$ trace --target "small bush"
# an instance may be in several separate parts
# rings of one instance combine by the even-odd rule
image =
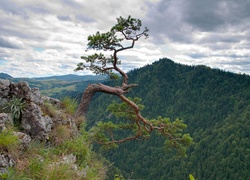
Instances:
[[[5,104],[4,104],[3,108],[4,112],[9,113],[11,113],[13,120],[14,126],[18,127],[20,124],[22,112],[23,111],[25,107],[25,103],[22,98],[18,98],[14,96],[10,101]]]

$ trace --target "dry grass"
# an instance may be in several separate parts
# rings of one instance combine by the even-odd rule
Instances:
[[[50,103],[49,102],[45,102],[41,107],[41,109],[44,114],[44,115],[48,115],[50,117],[56,117],[57,115],[57,109],[54,107],[56,106],[54,106]]]
[[[61,144],[66,140],[70,139],[71,135],[71,130],[69,126],[67,125],[56,125],[58,126],[54,127],[50,134],[50,141],[53,142],[51,143],[55,145],[59,145]]]

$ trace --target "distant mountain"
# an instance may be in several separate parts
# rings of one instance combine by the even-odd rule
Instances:
[[[107,76],[103,75],[73,75],[73,74],[57,76],[42,77],[34,78],[24,78],[26,77],[18,78],[14,78],[8,74],[4,73],[0,73],[0,78],[3,79],[14,79],[14,81],[47,81],[57,80],[64,81],[81,81],[98,80],[102,80],[107,79]]]
[[[48,77],[30,78],[13,78],[13,77],[9,75],[4,73],[0,73],[0,78],[3,79],[8,79],[12,81],[13,82],[18,82],[23,81],[28,82],[30,87],[33,88],[39,88],[42,94],[48,96],[61,99],[65,97],[66,96],[71,96],[71,97],[79,99],[80,94],[82,93],[89,83],[98,83],[102,82],[107,79],[107,76],[103,75],[82,75],[82,76],[70,74],[69,75],[55,76]]]
[[[204,66],[190,66],[178,64],[170,60],[165,58],[139,69],[134,70],[128,73],[130,83],[137,83],[139,86],[130,91],[126,96],[142,98],[142,103],[145,107],[141,114],[150,120],[159,116],[168,117],[173,120],[177,118],[183,119],[188,127],[184,133],[190,133],[194,140],[195,144],[189,149],[187,158],[177,159],[173,157],[173,151],[168,151],[163,147],[164,139],[157,136],[153,136],[147,141],[133,141],[122,144],[118,148],[108,152],[104,152],[105,157],[109,159],[117,167],[121,170],[125,178],[149,180],[154,179],[166,179],[170,180],[187,179],[190,173],[197,179],[225,179],[229,180],[242,179],[249,179],[250,175],[250,143],[249,139],[250,135],[250,76],[237,74],[214,69]],[[108,105],[117,98],[113,96],[105,94],[97,94],[90,107],[87,117],[87,121],[90,126],[98,121],[110,120],[110,114],[106,110]],[[115,82],[107,82],[107,84],[115,85]]]
[[[41,81],[57,80],[66,81],[80,81],[97,80],[103,80],[107,78],[107,76],[101,75],[84,75],[82,76],[70,74],[69,75],[55,76],[48,77],[32,78],[30,79]]]
[[[8,74],[4,73],[0,73],[0,79],[12,79],[13,77]]]
[[[23,79],[25,81],[29,82],[30,86],[33,87],[39,88],[41,90],[42,94],[52,97],[60,99],[64,98],[66,96],[70,96],[73,98],[79,99],[80,95],[84,90],[87,86],[88,84],[93,83],[98,83],[102,82],[107,79],[107,76],[101,75],[84,75],[82,76],[69,74],[69,75],[56,76],[46,77],[37,78]]]

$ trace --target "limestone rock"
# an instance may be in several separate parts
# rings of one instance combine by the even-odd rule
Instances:
[[[7,97],[9,95],[10,85],[10,81],[8,80],[0,79],[0,97]]]
[[[1,86],[5,86],[9,87],[11,83],[10,80],[2,79],[0,79],[0,88]]]
[[[60,100],[55,98],[45,96],[41,98],[45,101],[51,102],[50,103],[53,105],[55,105],[59,107],[61,102]]]
[[[12,157],[11,155],[7,154],[1,154],[0,157],[0,174],[2,174],[8,172],[8,168],[11,167],[13,167],[15,165],[15,161]]]
[[[35,103],[39,105],[43,103],[43,101],[40,92],[37,88],[31,89],[28,84],[27,82],[18,82],[20,83],[15,83],[10,85],[11,89],[10,93],[12,96],[16,96],[16,97],[25,99],[26,101],[30,101]]]
[[[4,113],[0,113],[0,132],[2,132],[5,128],[6,130],[6,125],[8,124],[12,124],[12,122],[11,118],[8,114]]]
[[[76,156],[75,156],[72,154],[67,154],[69,155],[65,155],[63,158],[64,163],[68,164],[72,164],[76,163]]]
[[[6,103],[9,96],[10,90],[10,81],[8,80],[0,79],[0,106],[1,106]]]
[[[11,123],[11,119],[9,115],[5,113],[0,113],[0,124],[10,124]]]
[[[78,133],[76,124],[74,118],[66,113],[62,110],[55,111],[55,115],[47,115],[46,109],[44,107],[50,108],[50,106],[45,106],[44,102],[46,101],[50,103],[55,107],[59,109],[62,107],[60,100],[54,98],[41,96],[39,89],[29,87],[28,83],[24,82],[14,83],[7,80],[0,79],[0,107],[5,103],[10,101],[14,96],[18,98],[22,98],[25,104],[25,108],[21,111],[20,126],[22,127],[18,127],[21,132],[14,132],[14,135],[17,136],[21,143],[20,149],[22,152],[23,148],[30,146],[31,140],[36,140],[45,141],[50,144],[49,139],[52,128],[54,128],[59,125],[63,125],[67,126],[70,130],[70,135],[75,135]],[[68,164],[70,168],[76,171],[79,176],[86,177],[86,170],[79,170],[76,161],[76,157],[72,154],[62,156],[62,160],[51,164],[52,167],[62,164]],[[8,172],[9,167],[14,167],[16,163],[12,156],[3,150],[4,152],[0,151],[0,175]],[[10,115],[5,113],[0,113],[0,133],[6,128],[7,124],[13,124],[12,119]],[[42,161],[43,161],[42,157],[36,157]]]
[[[48,138],[48,135],[51,130],[52,125],[53,123],[52,119],[48,116],[43,116],[43,114],[39,106],[37,105],[33,102],[32,102],[28,104],[27,105],[22,115],[22,126],[31,137],[34,138],[41,140],[44,140]]]
[[[31,137],[28,135],[24,133],[20,132],[14,132],[14,135],[17,136],[23,146],[23,147],[27,147],[31,141]]]

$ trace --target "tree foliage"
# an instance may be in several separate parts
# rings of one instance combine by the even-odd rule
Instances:
[[[100,121],[95,126],[90,129],[90,138],[94,141],[100,144],[109,145],[104,147],[108,148],[113,147],[117,147],[116,143],[120,143],[131,140],[144,140],[150,138],[150,130],[144,126],[148,126],[142,122],[137,120],[137,117],[135,113],[133,108],[132,108],[125,102],[118,103],[114,102],[109,105],[107,109],[111,114],[115,116],[115,122],[111,121],[104,122]],[[182,120],[176,119],[175,121],[171,122],[169,118],[163,118],[160,116],[156,119],[146,120],[153,125],[153,127],[157,129],[158,135],[162,135],[166,137],[165,144],[168,147],[175,147],[178,151],[180,155],[185,156],[186,149],[192,142],[192,138],[187,134],[180,133],[187,127]],[[132,101],[138,104],[141,110],[145,107],[139,103],[142,99],[136,98],[133,99],[129,98]],[[115,140],[122,137],[124,133],[125,136],[130,135],[129,137],[126,137],[120,140]],[[125,132],[129,131],[129,133]]]
[[[165,145],[175,147],[183,154],[185,154],[185,150],[192,142],[192,138],[187,134],[180,134],[186,127],[181,120],[177,120],[172,123],[169,119],[160,117],[152,120],[146,118],[141,115],[141,110],[143,106],[139,104],[139,98],[132,99],[125,96],[129,91],[131,89],[139,85],[137,84],[129,84],[127,75],[119,66],[122,60],[118,60],[118,54],[119,52],[133,48],[136,42],[143,37],[147,38],[149,29],[145,28],[141,30],[142,25],[141,20],[128,16],[128,18],[118,17],[117,22],[108,32],[104,33],[97,32],[96,34],[88,36],[88,40],[87,49],[99,50],[112,52],[110,56],[106,56],[101,52],[86,56],[82,56],[83,61],[77,65],[76,71],[81,70],[90,70],[96,74],[107,74],[113,79],[118,72],[122,78],[121,86],[108,86],[100,83],[98,84],[90,84],[84,91],[80,104],[76,113],[76,116],[80,116],[86,114],[90,102],[96,91],[117,96],[121,100],[121,104],[115,102],[109,106],[108,110],[115,115],[118,120],[116,123],[110,122],[98,122],[96,126],[91,129],[92,140],[103,145],[115,146],[119,143],[125,142],[129,140],[138,140],[147,139],[152,132],[155,131],[159,134],[167,138]],[[116,136],[118,130],[130,130],[130,133],[123,136]]]
[[[143,37],[147,38],[149,29],[147,28],[140,32],[142,24],[141,20],[133,18],[130,16],[126,18],[121,17],[117,18],[117,24],[112,27],[109,32],[104,33],[100,33],[98,30],[95,34],[88,36],[87,50],[93,49],[94,50],[113,51],[113,55],[107,57],[102,53],[95,53],[91,55],[81,57],[86,63],[79,63],[77,66],[76,71],[81,70],[90,70],[96,74],[108,74],[112,78],[113,73],[111,72],[116,71],[121,74],[124,78],[125,84],[127,79],[126,74],[122,70],[117,67],[122,62],[118,60],[117,53],[121,51],[133,48],[136,41]],[[127,41],[132,42],[128,45],[125,43],[127,46],[123,45],[123,41]],[[117,37],[120,36],[120,38]]]

